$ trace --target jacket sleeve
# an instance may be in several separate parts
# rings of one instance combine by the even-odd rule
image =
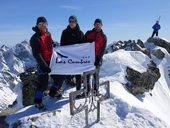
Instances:
[[[152,29],[154,29],[155,25],[154,26],[153,24]]]
[[[161,29],[161,26],[159,24],[159,29]]]
[[[56,47],[56,45],[52,38],[51,33],[49,31],[48,33],[50,37],[51,43],[52,41],[52,46],[55,47]]]
[[[31,42],[32,51],[33,55],[37,62],[41,67],[48,67],[47,63],[45,61],[42,56],[40,51],[41,49],[41,47],[38,41],[38,39],[31,39],[30,44]]]
[[[86,43],[85,36],[83,32],[81,30],[80,35],[80,43]]]
[[[93,42],[94,40],[94,39],[90,37],[90,33],[92,32],[88,31],[87,31],[85,35],[85,42]]]
[[[107,44],[107,38],[105,34],[104,36],[104,43],[100,52],[99,58],[98,56],[96,59],[96,63],[100,63],[102,60],[103,55],[104,55]]]
[[[66,43],[65,38],[65,31],[63,31],[61,36],[60,43],[61,46],[65,45],[65,41]]]

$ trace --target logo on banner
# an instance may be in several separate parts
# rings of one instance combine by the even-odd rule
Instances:
[[[57,53],[56,62],[56,63],[60,63],[62,60],[62,58],[68,58],[68,56],[66,56],[58,52],[55,53]]]
[[[71,58],[69,58],[69,57],[62,54],[58,52],[55,53],[57,53],[56,62],[58,64],[88,64],[89,63],[90,65],[90,56],[82,56],[78,61],[77,59],[75,60]]]

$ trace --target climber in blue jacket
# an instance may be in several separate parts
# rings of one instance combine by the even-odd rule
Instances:
[[[158,35],[158,31],[159,31],[161,27],[159,23],[159,20],[157,20],[155,24],[154,24],[152,28],[153,28],[153,32],[151,37],[154,37],[155,33],[157,37]]]

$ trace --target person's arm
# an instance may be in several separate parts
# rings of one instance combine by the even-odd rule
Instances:
[[[80,32],[80,43],[86,43],[85,36],[83,32],[81,30]]]
[[[104,43],[100,52],[99,56],[97,57],[96,58],[95,66],[100,66],[101,64],[99,63],[102,63],[102,58],[105,52],[105,51],[107,44],[107,38],[105,34],[104,37]]]
[[[154,29],[155,29],[155,24],[151,27]]]
[[[160,31],[161,27],[159,24],[159,29]]]
[[[101,52],[99,56],[99,58],[102,58],[104,54],[107,44],[107,38],[105,34],[104,36],[104,42],[103,46],[101,50]]]
[[[50,42],[52,42],[52,46],[55,47],[56,47],[56,43],[53,41],[51,33],[48,31],[48,32],[50,38]]]
[[[47,63],[45,61],[42,56],[40,51],[41,49],[41,47],[37,39],[32,40],[30,41],[31,43],[32,51],[33,55],[41,69],[45,72],[50,72],[50,70]]]
[[[91,31],[87,31],[85,35],[85,42],[94,42],[94,40],[91,36],[90,33],[91,35]]]
[[[66,45],[65,44],[66,41],[65,40],[66,37],[65,36],[65,31],[63,31],[61,37],[60,42],[60,46]]]

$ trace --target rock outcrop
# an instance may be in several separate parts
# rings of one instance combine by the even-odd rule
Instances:
[[[30,105],[34,103],[34,99],[36,88],[37,83],[38,79],[38,75],[36,73],[36,69],[34,68],[30,68],[28,69],[24,72],[20,74],[20,78],[23,84],[22,92],[23,96],[23,105],[26,106]]]
[[[114,43],[109,45],[106,50],[106,53],[109,53],[114,52],[120,49],[124,49],[128,51],[139,51],[145,54],[149,57],[151,58],[151,54],[152,55],[159,59],[163,59],[165,56],[165,55],[162,51],[161,49],[150,49],[146,47],[145,46],[144,42],[141,41],[143,40],[138,39],[137,41],[133,40],[125,41],[119,41],[115,43],[114,41]],[[170,48],[170,43],[169,43],[162,39],[156,38],[150,38],[148,39],[148,43],[149,43],[153,42],[155,45],[163,47],[167,49],[168,49],[169,46]]]
[[[142,94],[149,91],[153,89],[155,84],[158,80],[160,78],[160,74],[159,70],[153,62],[152,61],[152,65],[149,65],[147,71],[142,73],[139,72],[134,70],[134,69],[127,67],[126,71],[127,73],[127,77],[126,77],[129,82],[126,85],[127,89],[133,94],[135,95],[138,94]]]
[[[170,52],[170,42],[167,42],[167,41],[160,38],[150,38],[146,41],[149,43],[153,43],[157,46],[159,46],[165,48],[168,52],[169,54]]]

